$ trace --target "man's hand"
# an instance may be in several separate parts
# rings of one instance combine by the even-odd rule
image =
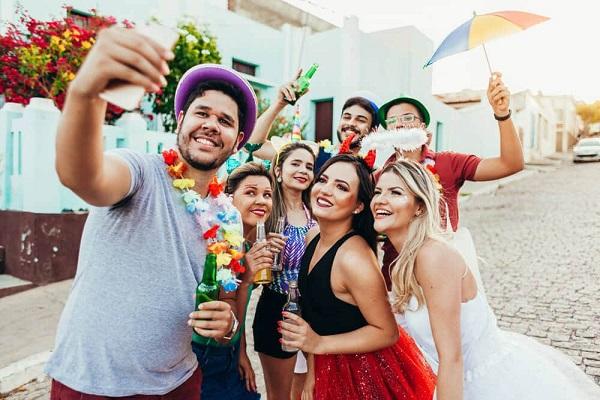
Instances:
[[[296,101],[299,97],[296,96],[296,92],[298,89],[297,83],[297,79],[301,76],[302,69],[298,69],[294,78],[290,81],[280,87],[277,94],[276,104],[281,108],[283,108],[291,102]],[[305,94],[304,92],[300,97]]]
[[[499,117],[503,117],[507,115],[509,111],[510,97],[510,93],[509,91],[501,79],[502,75],[500,72],[494,72],[490,78],[487,93],[488,100],[493,109],[494,114]]]
[[[164,77],[169,71],[166,61],[175,57],[170,50],[163,47],[151,39],[131,29],[112,27],[100,31],[95,44],[85,59],[75,78],[69,86],[69,92],[95,99],[100,93],[106,89],[110,81],[118,80],[144,87],[148,92],[158,92],[162,86],[166,86],[166,81]]]
[[[225,336],[230,333],[233,325],[233,319],[231,307],[229,304],[223,301],[213,301],[209,302],[198,304],[198,310],[189,314],[188,325],[192,327],[197,334],[201,336],[216,339],[221,339]]]

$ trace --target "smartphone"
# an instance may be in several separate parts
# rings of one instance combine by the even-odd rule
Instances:
[[[100,94],[100,98],[117,106],[129,111],[136,109],[139,106],[145,92],[145,88],[133,84],[121,81],[115,81],[109,83],[108,87]],[[158,24],[149,24],[134,27],[134,29],[139,33],[148,37],[164,47],[170,49],[175,45],[179,35],[175,30]]]

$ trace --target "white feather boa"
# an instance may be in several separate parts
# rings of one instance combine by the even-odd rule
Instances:
[[[396,150],[403,151],[413,151],[418,149],[427,142],[427,134],[423,129],[417,128],[404,129],[386,130],[381,129],[366,136],[361,143],[361,153],[366,153],[370,150],[376,150],[377,155],[375,165],[379,169],[385,162]]]

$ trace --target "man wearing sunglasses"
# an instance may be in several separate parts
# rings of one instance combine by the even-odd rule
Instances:
[[[399,157],[410,159],[421,163],[434,173],[435,177],[442,189],[442,196],[447,206],[443,205],[441,209],[442,213],[443,225],[446,225],[447,215],[453,231],[457,231],[459,222],[458,193],[465,181],[488,181],[503,178],[518,172],[524,168],[523,150],[515,127],[511,119],[510,100],[510,93],[501,79],[501,73],[495,72],[490,79],[487,91],[488,100],[493,110],[493,116],[498,122],[500,141],[500,156],[482,159],[474,155],[447,151],[435,152],[428,148],[431,138],[431,133],[427,131],[427,142],[419,149],[414,151],[397,153],[391,156],[387,163],[393,162]],[[427,109],[419,100],[408,97],[398,97],[382,105],[379,111],[379,118],[383,127],[388,129],[415,128],[426,129],[430,121],[430,115]],[[389,285],[389,269],[390,265],[397,255],[393,247],[387,241],[384,245],[384,275]]]

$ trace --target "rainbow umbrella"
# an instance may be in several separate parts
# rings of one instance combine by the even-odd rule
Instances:
[[[532,26],[548,20],[548,17],[520,11],[501,11],[479,15],[474,12],[471,19],[458,27],[448,35],[434,53],[430,60],[424,66],[424,68],[432,64],[440,59],[454,54],[472,49],[480,45],[482,45],[491,75],[492,71],[485,47],[485,42],[525,30]]]

